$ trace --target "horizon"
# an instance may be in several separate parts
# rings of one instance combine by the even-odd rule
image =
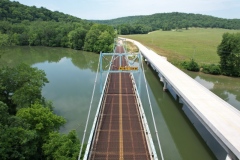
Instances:
[[[156,0],[150,0],[146,2],[145,0],[132,1],[124,0],[121,1],[115,0],[110,1],[106,0],[84,0],[80,1],[74,0],[69,0],[67,3],[63,0],[59,0],[57,3],[52,1],[46,0],[39,1],[25,0],[9,0],[11,1],[15,1],[28,6],[35,6],[38,8],[43,7],[47,9],[52,11],[56,11],[71,15],[82,19],[89,20],[109,20],[126,17],[135,16],[144,16],[156,14],[161,13],[171,13],[176,12],[190,14],[200,14],[219,18],[230,19],[240,19],[240,0],[197,0],[193,1],[183,0],[160,1]]]

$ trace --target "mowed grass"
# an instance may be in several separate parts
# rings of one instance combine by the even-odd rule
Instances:
[[[194,58],[194,60],[200,64],[213,64],[211,63],[218,64],[220,59],[217,53],[217,46],[221,43],[222,39],[222,35],[227,32],[232,33],[240,32],[240,30],[215,29],[207,28],[209,29],[199,28],[191,28],[187,30],[175,31],[155,31],[148,34],[142,35],[125,35],[120,37],[123,37],[133,39],[138,41],[153,50],[157,53],[163,56],[167,57],[168,61],[172,62],[173,64],[177,65],[182,62]]]

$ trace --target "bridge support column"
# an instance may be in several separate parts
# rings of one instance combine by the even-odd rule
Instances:
[[[164,83],[163,91],[166,91],[167,89],[167,84],[164,80],[163,84]]]
[[[161,76],[160,79],[161,83],[162,81],[164,85],[163,87],[163,91],[166,91],[167,89],[167,84],[165,79]]]
[[[228,153],[225,160],[238,160],[238,159],[230,150],[230,153]]]
[[[145,57],[145,60],[144,60],[147,64],[148,66],[149,64],[149,63],[147,59]]]
[[[226,157],[226,160],[232,160],[228,154]]]

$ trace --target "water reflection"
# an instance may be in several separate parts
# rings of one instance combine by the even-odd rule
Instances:
[[[94,80],[96,73],[89,69],[79,69],[79,64],[77,68],[77,66],[73,64],[71,58],[63,57],[57,62],[51,62],[37,63],[33,65],[33,66],[38,68],[44,70],[50,83],[45,86],[42,91],[43,95],[48,99],[52,101],[55,107],[55,112],[59,115],[64,116],[67,120],[67,124],[63,127],[61,129],[62,132],[68,132],[73,129],[76,129],[82,136],[82,128],[84,127],[89,106],[90,102],[90,98],[92,93],[92,89],[94,84]],[[97,106],[99,99],[100,94],[96,91],[96,97],[94,103],[93,101],[94,106]],[[91,68],[94,70],[96,68]]]
[[[223,76],[217,76],[200,73],[191,72],[187,71],[183,71],[186,73],[197,81],[204,86],[210,90],[218,96],[233,106],[239,110],[240,110],[240,78],[229,77]]]
[[[195,80],[207,88],[211,90],[212,89],[214,88],[214,83],[212,82],[206,81],[205,79],[201,79],[201,77],[197,76],[195,79]]]
[[[73,64],[77,67],[81,69],[89,69],[92,71],[96,72],[99,58],[99,54],[92,54],[88,52],[72,50],[72,49],[55,48],[45,47],[31,47],[25,46],[21,47],[17,46],[14,46],[10,48],[5,48],[7,54],[2,54],[0,61],[0,65],[5,66],[12,66],[12,67],[20,64],[21,63],[25,63],[29,65],[32,65],[38,63],[46,63],[44,62],[51,63],[56,63],[60,62],[64,60],[64,58],[70,58]]]
[[[73,129],[77,130],[78,135],[81,137],[85,123],[91,99],[92,92],[99,58],[98,54],[61,48],[35,47],[21,47],[15,46],[10,48],[5,48],[6,53],[1,55],[0,62],[0,66],[6,66],[13,67],[22,63],[27,64],[42,70],[46,73],[49,83],[43,88],[42,93],[45,98],[52,101],[54,106],[54,112],[66,118],[67,122],[65,126],[61,128],[61,131],[66,133]],[[99,100],[100,94],[98,87],[94,98],[93,105],[93,109],[92,113],[94,113]],[[99,86],[99,79],[96,84]]]

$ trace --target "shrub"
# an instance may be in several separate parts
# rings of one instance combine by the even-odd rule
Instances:
[[[219,65],[211,64],[209,65],[203,65],[202,68],[202,72],[208,74],[220,75],[221,74],[221,70]]]
[[[198,64],[196,64],[198,63],[193,60],[195,59],[191,59],[191,61],[186,62],[185,60],[182,64],[182,65],[184,68],[190,71],[193,71],[198,72],[200,69]]]

